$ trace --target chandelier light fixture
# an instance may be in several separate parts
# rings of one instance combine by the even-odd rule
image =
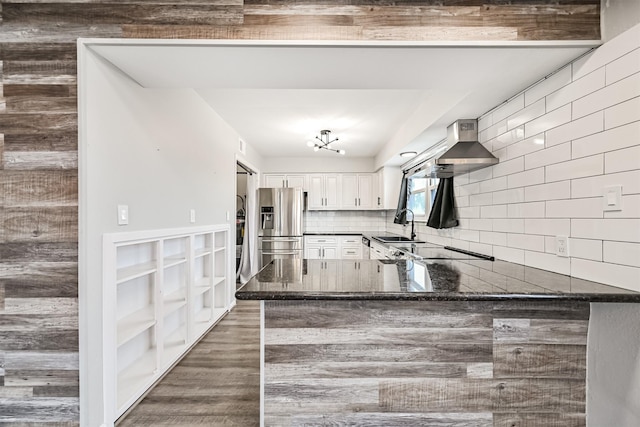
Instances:
[[[335,139],[331,139],[331,130],[320,130],[320,137],[316,136],[314,139],[318,141],[308,141],[307,144],[309,147],[313,147],[314,151],[318,151],[321,149],[337,152],[336,153],[343,155],[346,153],[344,149],[334,149],[329,146],[332,143],[338,141],[337,136]]]

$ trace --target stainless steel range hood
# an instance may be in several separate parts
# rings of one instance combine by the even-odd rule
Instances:
[[[447,144],[450,148],[438,158],[435,161],[435,175],[439,178],[451,177],[497,164],[500,161],[488,151],[478,140],[478,127],[477,120],[473,119],[460,119],[448,126],[447,131]]]

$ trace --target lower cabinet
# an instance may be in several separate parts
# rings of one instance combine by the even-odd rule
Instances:
[[[305,236],[304,251],[306,259],[362,259],[362,250],[361,235],[340,236],[334,235],[314,235],[312,236]]]
[[[187,229],[105,234],[103,239],[104,357],[105,407],[108,421],[115,421],[230,309],[232,298],[233,275],[229,225]]]

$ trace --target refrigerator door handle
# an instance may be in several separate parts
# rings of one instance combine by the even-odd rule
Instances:
[[[291,252],[262,252],[263,255],[299,255],[300,253],[300,251],[295,251]]]
[[[262,242],[274,243],[281,242],[300,242],[300,239],[296,238],[291,238],[293,239],[272,239],[266,240],[268,239],[262,239]]]

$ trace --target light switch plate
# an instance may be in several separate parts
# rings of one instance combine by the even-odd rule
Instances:
[[[604,187],[603,192],[603,211],[621,211],[622,209],[621,205],[622,185],[616,185]]]
[[[195,223],[196,221],[196,213],[195,209],[190,209],[190,223]]]
[[[129,218],[128,205],[118,205],[117,207],[118,221],[118,225],[128,225],[129,221]]]

